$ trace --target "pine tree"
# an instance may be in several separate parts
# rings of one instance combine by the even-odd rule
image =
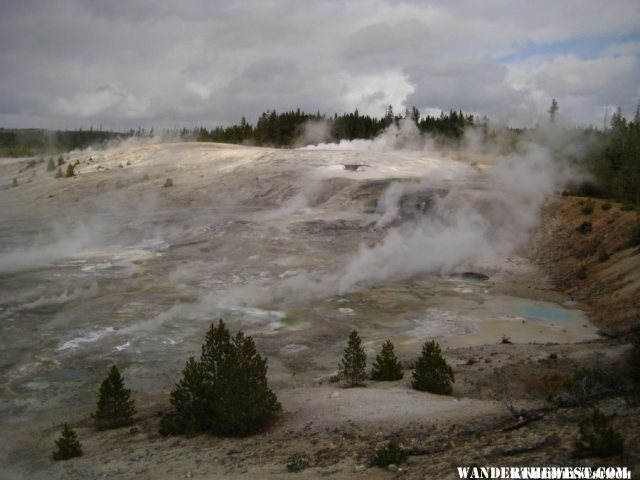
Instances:
[[[65,177],[71,177],[75,176],[74,165],[70,163],[67,166],[66,173]]]
[[[556,116],[559,109],[559,106],[557,101],[555,98],[551,100],[553,101],[552,102],[548,112],[550,115],[550,120],[552,124],[555,124]]]
[[[452,385],[455,381],[452,369],[446,362],[442,355],[440,347],[435,341],[429,341],[424,344],[421,355],[416,363],[412,378],[412,387],[417,390],[426,391],[437,394],[450,394],[452,391]]]
[[[199,426],[206,424],[207,414],[204,368],[191,356],[182,372],[182,378],[170,395],[170,402],[174,406],[175,412],[162,416],[160,427],[160,434],[169,435],[187,433],[194,433],[200,430]]]
[[[267,360],[258,355],[253,339],[239,332],[233,339],[224,323],[221,319],[217,325],[212,325],[206,335],[200,361],[190,358],[185,367],[182,378],[171,393],[170,398],[174,411],[164,416],[160,426],[160,433],[165,434],[208,432],[223,435],[241,436],[255,432],[264,426],[282,409],[275,394],[267,386]]]
[[[99,430],[118,428],[130,424],[135,413],[134,400],[130,399],[131,391],[124,387],[124,382],[117,367],[114,364],[109,371],[108,375],[102,383],[99,390],[99,398],[97,404],[97,410],[92,415],[96,425]]]
[[[52,157],[50,157],[47,166],[47,171],[50,172],[55,170],[56,168],[54,161]]]
[[[255,344],[251,337],[245,337],[242,332],[238,332],[231,342],[231,349],[218,360],[218,375],[216,379],[216,384],[223,400],[218,406],[219,417],[216,428],[221,434],[243,435],[261,428],[281,407],[275,395],[267,386],[267,361],[257,354]]]
[[[76,457],[82,456],[83,452],[75,431],[66,423],[64,423],[63,430],[59,439],[54,442],[57,448],[52,455],[53,460],[65,460]]]
[[[619,454],[623,452],[624,444],[624,439],[613,427],[603,412],[596,408],[592,412],[591,416],[584,419],[579,423],[579,429],[580,435],[575,445],[576,449],[576,454],[580,457],[607,457]]]
[[[389,339],[383,344],[381,352],[377,355],[372,369],[371,376],[372,380],[387,381],[393,381],[403,379],[403,369],[395,354],[393,344]]]
[[[339,366],[339,375],[350,387],[363,385],[366,377],[366,354],[361,345],[361,340],[357,331],[354,329],[350,335],[348,344],[344,352],[343,357]]]

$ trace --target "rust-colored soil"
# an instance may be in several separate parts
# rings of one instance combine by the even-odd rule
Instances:
[[[545,269],[559,290],[569,294],[573,299],[587,307],[591,319],[605,334],[614,335],[624,334],[640,326],[640,247],[629,247],[629,239],[638,219],[638,213],[634,210],[625,210],[621,204],[577,197],[563,197],[550,202],[544,209],[545,219],[532,252],[532,259]],[[592,213],[585,213],[589,204],[593,206]]]

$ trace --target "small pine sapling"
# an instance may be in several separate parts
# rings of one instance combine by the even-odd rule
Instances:
[[[417,360],[413,374],[412,381],[412,387],[417,390],[426,391],[437,394],[450,394],[452,391],[452,385],[455,381],[452,369],[446,362],[442,355],[440,347],[435,341],[429,341],[424,344],[421,355]]]
[[[107,376],[100,386],[96,412],[92,414],[96,427],[100,430],[117,428],[128,425],[132,422],[132,417],[135,413],[134,400],[130,398],[131,390],[125,388],[123,379],[117,367],[113,364]]]
[[[394,441],[390,441],[387,445],[378,449],[372,461],[373,466],[386,467],[392,464],[397,464],[405,460],[408,456],[408,452],[402,448]]]
[[[361,345],[361,340],[357,331],[354,329],[350,335],[348,344],[344,352],[343,357],[339,366],[339,377],[345,381],[351,387],[363,385],[366,377],[366,354]]]
[[[403,379],[403,369],[394,352],[394,345],[390,340],[386,340],[382,347],[381,352],[377,355],[372,369],[371,376],[372,380],[385,381],[393,381]]]
[[[81,444],[78,439],[75,431],[65,422],[63,428],[60,438],[54,442],[57,448],[52,455],[53,460],[66,460],[72,458],[81,456],[83,455]]]

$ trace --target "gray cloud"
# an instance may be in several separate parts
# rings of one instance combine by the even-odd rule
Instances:
[[[320,110],[330,114],[359,107],[360,111],[381,116],[387,103],[398,109],[413,105],[421,109],[457,108],[518,124],[533,124],[544,114],[552,97],[558,98],[563,116],[582,123],[599,123],[606,105],[619,105],[631,113],[639,96],[640,53],[637,21],[640,5],[634,1],[569,0],[565,2],[473,1],[431,2],[376,0],[310,2],[245,0],[241,2],[149,0],[106,2],[95,0],[62,0],[55,2],[29,0],[21,2],[0,2],[0,126],[32,126],[71,128],[92,123],[111,127],[208,125],[235,123],[243,114],[253,121],[265,108]],[[581,41],[598,35],[604,48],[586,52],[580,50]]]

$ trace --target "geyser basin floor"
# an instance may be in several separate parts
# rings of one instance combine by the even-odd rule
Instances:
[[[279,429],[297,428],[335,413],[340,419],[357,418],[360,400],[372,409],[382,401],[392,405],[389,422],[406,422],[457,418],[459,405],[465,405],[465,418],[500,410],[492,401],[439,399],[438,408],[430,409],[404,384],[367,390],[363,398],[350,398],[358,392],[332,397],[336,389],[315,382],[336,372],[350,329],[358,327],[371,362],[386,337],[393,340],[403,361],[412,361],[426,339],[437,338],[446,350],[468,345],[495,345],[503,335],[518,343],[577,342],[595,338],[595,330],[579,311],[505,294],[505,287],[517,274],[488,272],[488,281],[465,281],[437,275],[421,275],[393,284],[385,278],[368,287],[353,285],[352,292],[337,296],[340,274],[363,246],[379,244],[393,228],[421,220],[427,204],[454,187],[461,202],[488,191],[483,171],[447,157],[420,152],[289,151],[204,144],[148,145],[103,152],[73,153],[67,161],[80,161],[77,178],[56,179],[41,168],[30,183],[21,180],[18,187],[0,190],[3,208],[0,220],[0,421],[0,463],[31,472],[50,468],[48,453],[61,421],[79,423],[89,450],[100,445],[88,423],[100,382],[110,364],[117,363],[133,391],[143,418],[151,419],[168,405],[168,395],[188,357],[199,353],[204,333],[212,321],[223,316],[233,331],[240,328],[255,338],[259,351],[269,358],[269,378],[287,410]],[[21,165],[0,162],[0,182],[8,186]],[[405,196],[385,195],[395,181],[408,190]],[[367,164],[365,169],[345,170],[343,165]],[[169,176],[174,186],[162,187]],[[51,477],[65,478],[64,470]]]

